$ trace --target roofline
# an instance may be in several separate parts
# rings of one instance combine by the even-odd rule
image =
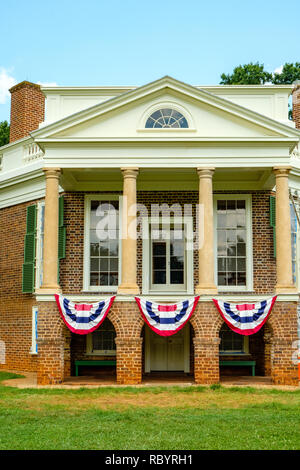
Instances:
[[[41,91],[45,93],[67,92],[90,91],[122,92],[130,91],[141,87],[139,86],[133,86],[128,86],[65,86],[41,86]],[[271,90],[288,90],[292,91],[295,86],[291,84],[281,85],[222,85],[219,84],[213,85],[191,85],[194,87],[200,89],[248,89]]]

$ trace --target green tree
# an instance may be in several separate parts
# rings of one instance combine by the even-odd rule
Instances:
[[[0,147],[9,143],[9,137],[10,127],[7,121],[6,120],[1,122],[0,123]]]
[[[285,63],[284,65],[281,73],[274,73],[272,80],[273,84],[291,84],[295,81],[300,79],[300,62],[296,62],[295,64],[293,63]]]
[[[220,84],[229,85],[235,85],[244,84],[248,85],[263,84],[272,81],[272,74],[264,70],[264,64],[254,63],[250,62],[249,64],[240,65],[235,67],[232,74],[222,74]]]

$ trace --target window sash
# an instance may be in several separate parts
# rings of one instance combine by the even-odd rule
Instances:
[[[216,194],[214,197],[214,228],[215,238],[214,242],[215,248],[215,281],[218,286],[219,291],[253,291],[253,262],[252,239],[252,198],[250,194],[245,194],[241,195],[235,194]],[[238,200],[236,201],[244,200],[245,204],[246,224],[245,228],[246,232],[246,254],[245,258],[246,266],[246,285],[218,285],[218,258],[218,241],[217,204],[218,202],[223,200]]]
[[[84,291],[109,292],[116,292],[121,282],[121,255],[122,245],[121,241],[122,213],[122,198],[117,194],[111,194],[93,194],[85,196],[85,218],[84,241],[84,265],[83,288]],[[99,201],[99,203],[106,201],[118,201],[119,209],[119,218],[118,223],[119,227],[118,256],[111,256],[106,259],[118,258],[117,267],[117,271],[112,271],[118,273],[118,285],[91,285],[90,278],[91,280],[91,260],[93,257],[90,252],[91,232],[91,201]],[[98,259],[100,264],[100,256],[95,257]]]

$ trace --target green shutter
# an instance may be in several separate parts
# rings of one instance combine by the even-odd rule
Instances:
[[[64,196],[60,196],[59,199],[59,224],[58,245],[58,283],[59,281],[59,270],[60,260],[64,258],[65,258],[66,252],[66,228],[64,225]]]
[[[27,207],[26,229],[26,233],[24,243],[24,260],[22,274],[22,293],[31,293],[34,291],[35,259],[36,233],[36,217],[37,209],[36,205],[32,205]]]
[[[273,254],[275,258],[276,256],[276,200],[275,196],[270,196],[270,225],[273,229]]]

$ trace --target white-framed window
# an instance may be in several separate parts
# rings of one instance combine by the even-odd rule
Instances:
[[[225,322],[224,322],[220,330],[220,344],[219,351],[221,355],[249,354],[249,338],[246,336],[238,334],[233,331],[229,328]]]
[[[121,200],[119,195],[112,194],[85,195],[85,219],[84,242],[84,283],[83,288],[85,291],[112,292],[116,292],[121,281],[120,277],[121,269],[121,238],[120,234],[121,226]]]
[[[142,221],[143,227],[143,293],[167,293],[174,292],[193,293],[193,232],[192,217],[144,217]]]
[[[37,215],[36,240],[36,252],[35,257],[36,255],[35,266],[35,285],[36,289],[41,288],[43,281],[43,255],[44,233],[44,228],[45,206],[45,201],[40,201],[37,205]]]
[[[32,308],[32,338],[31,343],[30,354],[37,354],[38,352],[37,340],[38,336],[38,323],[37,325],[38,319],[38,307],[34,306]]]
[[[106,356],[116,355],[116,347],[115,343],[116,333],[114,327],[110,321],[107,317],[98,329],[92,333],[87,335],[86,340],[86,355],[99,355]]]
[[[188,122],[182,113],[170,107],[164,107],[153,112],[148,118],[145,125],[145,128],[188,128]]]
[[[215,236],[215,277],[219,291],[253,291],[253,263],[252,240],[252,200],[251,195],[237,195],[233,194],[225,195],[214,195],[214,214]]]

